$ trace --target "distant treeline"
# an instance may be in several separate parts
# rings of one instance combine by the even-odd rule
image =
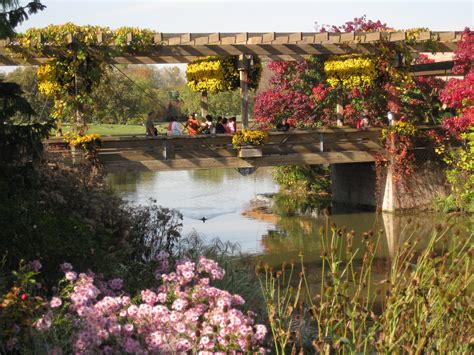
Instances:
[[[178,67],[165,67],[159,68],[155,66],[136,65],[132,66],[120,66],[110,69],[107,78],[101,82],[93,94],[93,99],[89,104],[93,108],[91,117],[87,117],[87,123],[130,124],[142,123],[145,119],[148,112],[153,110],[157,112],[160,120],[165,120],[171,116],[185,117],[190,113],[200,111],[200,94],[192,91],[186,86],[185,72]],[[49,116],[53,102],[38,93],[36,73],[36,68],[31,67],[17,69],[3,76],[5,80],[18,83],[23,90],[26,98],[35,110],[38,116],[43,119]],[[210,115],[235,116],[240,115],[240,95],[238,90],[209,95],[209,111]],[[253,93],[250,92],[250,113],[253,109]]]

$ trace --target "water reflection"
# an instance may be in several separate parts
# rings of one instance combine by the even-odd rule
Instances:
[[[260,168],[253,175],[243,176],[233,169],[225,169],[145,173],[125,173],[109,175],[108,180],[112,188],[133,204],[145,204],[149,198],[155,199],[163,206],[179,210],[183,215],[183,233],[197,232],[208,240],[217,237],[224,241],[239,243],[243,251],[260,254],[269,263],[276,264],[298,258],[299,251],[303,251],[307,262],[319,263],[321,248],[319,234],[326,226],[327,220],[321,212],[328,205],[328,201],[314,197],[302,198],[277,194],[274,199],[269,199],[267,194],[276,194],[278,190],[271,177],[271,169]],[[354,230],[359,237],[365,232],[372,231],[374,237],[380,233],[381,237],[376,256],[382,260],[386,260],[393,256],[399,244],[415,233],[423,240],[427,240],[438,223],[446,218],[442,215],[425,213],[417,215],[411,214],[402,215],[380,214],[366,211],[352,210],[338,206],[331,206],[331,222],[339,228],[346,226],[348,230]],[[466,226],[468,222],[467,218],[449,222],[459,227]],[[200,218],[204,217],[208,220],[204,224]]]

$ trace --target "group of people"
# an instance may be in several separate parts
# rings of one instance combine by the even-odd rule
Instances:
[[[233,134],[237,131],[236,117],[229,117],[229,118],[218,116],[215,123],[211,115],[206,115],[205,120],[204,121],[200,121],[196,113],[191,113],[184,125],[178,122],[176,116],[170,117],[167,129],[167,136],[179,136],[185,134],[193,135],[204,134]],[[158,131],[154,125],[153,120],[156,115],[154,111],[148,113],[148,117],[146,123],[146,136],[158,136]]]
[[[236,123],[236,117],[232,117],[226,118],[227,117],[218,116],[215,124],[212,115],[206,115],[204,122],[201,122],[198,118],[196,113],[192,113],[188,118],[184,126],[188,130],[189,135],[206,134],[234,134],[237,128]]]

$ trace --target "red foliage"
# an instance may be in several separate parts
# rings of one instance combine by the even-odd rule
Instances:
[[[327,96],[332,90],[332,88],[322,83],[319,83],[316,87],[314,87],[312,91],[315,99],[320,102],[321,101],[325,100]]]
[[[459,139],[461,133],[465,132],[470,128],[468,127],[474,126],[474,107],[470,107],[465,109],[463,113],[458,117],[449,117],[444,119],[442,123],[442,127],[454,138]]]
[[[474,102],[474,72],[472,69],[465,77],[464,79],[451,78],[442,92],[440,96],[441,100],[450,108],[461,109],[467,106],[472,106]]]
[[[309,96],[292,90],[282,91],[268,90],[259,94],[255,101],[254,112],[255,119],[259,122],[269,124],[282,121],[284,119],[292,118],[299,122],[308,120],[313,113],[314,105]]]
[[[474,33],[467,27],[462,34],[462,40],[458,42],[457,47],[454,58],[455,64],[453,68],[453,73],[462,75],[472,70],[474,59]]]
[[[455,64],[453,71],[459,74],[465,74],[464,79],[451,78],[440,95],[440,99],[449,107],[457,110],[457,116],[446,118],[443,122],[443,128],[454,138],[458,139],[461,133],[467,131],[474,123],[474,68],[472,64],[474,60],[474,33],[467,28],[463,34],[462,40],[458,42],[457,48],[455,52]]]
[[[386,23],[383,23],[379,20],[375,21],[367,20],[366,15],[362,15],[364,16],[354,18],[353,21],[349,21],[340,26],[330,25],[322,25],[319,30],[322,32],[344,32],[367,31],[367,32],[374,31],[381,31],[391,29]]]

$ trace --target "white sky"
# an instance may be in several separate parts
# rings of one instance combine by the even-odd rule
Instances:
[[[33,16],[18,29],[21,31],[30,27],[42,27],[51,23],[58,24],[69,22],[80,24],[93,24],[111,27],[130,26],[143,27],[162,32],[304,32],[314,31],[314,22],[325,24],[341,24],[353,18],[364,15],[373,20],[379,19],[393,27],[401,29],[419,27],[427,27],[433,30],[461,30],[467,26],[474,26],[473,1],[429,1],[423,0],[375,1],[316,1],[273,1],[265,0],[256,2],[243,0],[237,1],[226,0],[190,1],[176,0],[172,1],[158,0],[139,1],[109,0],[96,1],[82,0],[42,0],[47,7],[43,12]]]
[[[41,0],[48,7],[43,11],[33,16],[16,29],[20,32],[32,27],[42,27],[52,24],[60,24],[68,22],[84,25],[88,24],[112,27],[129,26],[147,28],[161,32],[309,32],[315,30],[315,22],[322,24],[341,24],[355,17],[366,15],[368,19],[380,20],[397,29],[405,29],[417,27],[427,27],[432,30],[445,31],[462,30],[467,26],[474,27],[473,1],[443,1],[411,0],[387,1],[378,0],[366,1],[317,1],[274,1],[266,0],[255,2],[244,0],[237,1],[227,0],[190,1],[178,0],[171,1],[159,0],[138,1],[110,0],[95,1],[85,0]],[[28,1],[22,0],[23,5]]]

